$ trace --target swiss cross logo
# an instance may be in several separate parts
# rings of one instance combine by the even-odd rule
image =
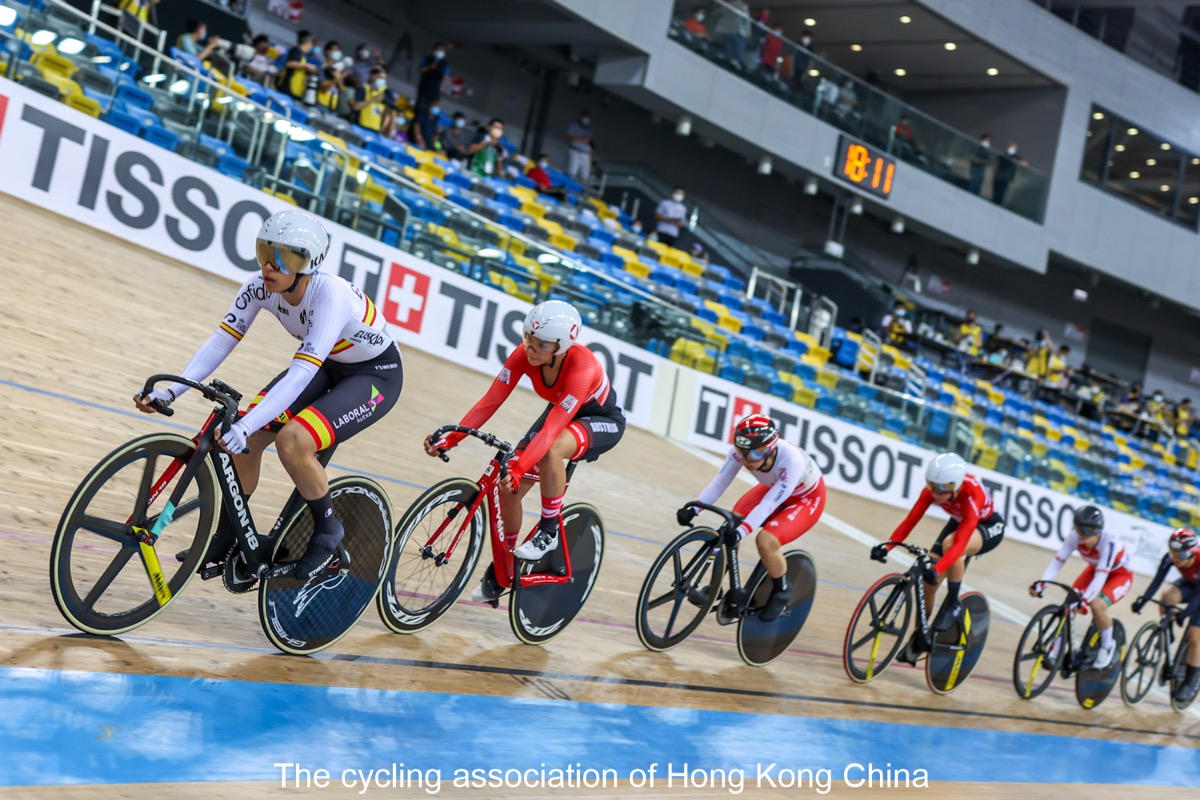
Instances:
[[[733,441],[733,430],[739,420],[751,415],[763,413],[761,404],[755,403],[744,398],[738,397],[733,397],[733,412],[727,441]]]
[[[393,262],[390,272],[389,283],[385,294],[384,315],[388,322],[397,326],[417,333],[421,332],[423,314],[427,304],[430,281],[428,276]]]

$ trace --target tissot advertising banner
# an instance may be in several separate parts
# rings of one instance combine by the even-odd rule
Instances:
[[[287,207],[282,201],[0,78],[0,190],[152,250],[240,282],[257,270],[252,243],[263,218]],[[333,246],[323,269],[338,272],[374,299],[402,346],[414,347],[486,373],[497,373],[507,355],[521,340],[521,324],[530,304],[328,221]],[[656,381],[663,361],[647,352],[586,327],[581,339],[601,358],[631,425],[648,426]]]

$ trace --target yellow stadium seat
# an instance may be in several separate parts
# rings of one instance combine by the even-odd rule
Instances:
[[[822,386],[831,389],[835,388],[840,378],[834,373],[822,370],[817,373],[817,383]]]
[[[537,219],[537,224],[550,235],[564,235],[564,232],[560,223],[554,221],[543,219]]]
[[[796,404],[811,408],[814,407],[818,398],[815,390],[799,387],[794,391],[792,400]]]
[[[49,81],[48,74],[56,74],[69,81],[75,73],[77,68],[73,62],[57,53],[52,47],[34,53],[29,61],[36,66],[41,74]]]
[[[520,211],[534,217],[539,220],[545,216],[547,209],[538,203],[525,200],[520,207]]]
[[[551,234],[548,241],[551,246],[564,251],[570,252],[575,249],[577,242],[574,238],[561,233]],[[646,278],[650,274],[647,268],[646,273]]]
[[[432,160],[429,161],[421,162],[418,168],[423,171],[438,179],[444,179],[446,174],[444,168],[439,164]]]
[[[659,260],[661,264],[682,270],[686,262],[671,252],[668,251],[661,254]]]
[[[638,261],[639,257],[635,251],[619,246],[612,246],[610,250],[611,253],[621,258],[628,263],[630,261]]]
[[[742,325],[741,321],[731,316],[719,316],[717,323],[719,327],[729,330],[734,333],[740,333]]]
[[[642,263],[635,260],[633,261],[626,261],[624,267],[624,271],[634,275],[640,279],[645,280],[649,280],[650,271],[649,267]]]
[[[76,93],[70,93],[64,97],[63,102],[70,107],[95,118],[99,118],[102,112],[102,109],[98,101],[84,95]]]
[[[534,203],[538,202],[538,195],[535,190],[525,187],[513,185],[509,187],[509,192],[523,201]]]
[[[668,245],[660,241],[654,240],[647,240],[645,245],[660,255],[671,249]]]
[[[275,191],[263,186],[262,191],[267,194],[284,201],[292,205],[298,205],[295,199],[289,194],[282,192]]]

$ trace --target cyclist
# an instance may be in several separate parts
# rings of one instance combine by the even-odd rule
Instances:
[[[1184,683],[1176,693],[1176,701],[1182,704],[1190,702],[1200,689],[1200,540],[1194,532],[1185,528],[1175,529],[1169,537],[1168,548],[1149,587],[1132,605],[1133,613],[1140,613],[1148,598],[1159,588],[1171,567],[1175,567],[1181,575],[1162,593],[1161,601],[1171,605],[1187,603],[1182,619],[1191,621],[1187,632],[1188,642],[1187,673]]]
[[[294,575],[308,580],[333,562],[345,530],[334,514],[327,475],[315,454],[355,435],[387,414],[398,400],[404,379],[400,353],[370,299],[343,278],[318,271],[329,250],[329,237],[318,217],[298,210],[286,210],[267,218],[258,232],[255,249],[260,272],[241,285],[231,307],[211,338],[196,352],[181,374],[194,382],[207,379],[241,341],[260,311],[272,314],[300,343],[287,369],[275,377],[220,439],[221,448],[232,454],[237,475],[248,498],[258,484],[263,450],[274,441],[280,460],[313,514],[314,532],[304,554],[298,559]],[[223,515],[203,562],[222,562],[236,538],[231,523]],[[188,388],[180,383],[133,398],[141,411],[154,414],[153,400],[169,404]]]
[[[932,609],[939,584],[944,577],[947,582],[946,597],[932,625],[934,632],[951,629],[962,612],[959,594],[968,561],[974,556],[980,556],[994,549],[1002,541],[1004,533],[1004,519],[994,508],[991,493],[977,478],[967,473],[967,462],[956,453],[948,452],[933,457],[926,469],[926,485],[920,493],[914,506],[890,537],[891,542],[903,542],[934,503],[951,516],[929,552],[939,558],[924,574],[924,602],[927,613]],[[906,663],[915,663],[921,643],[919,632],[914,632],[910,642],[897,658]],[[885,560],[888,550],[886,542],[872,547],[871,558],[881,561]],[[943,542],[952,535],[952,540],[947,550]]]
[[[460,425],[477,429],[489,420],[511,393],[522,376],[529,378],[537,395],[549,404],[518,444],[515,457],[508,462],[507,492],[500,492],[501,517],[510,547],[520,529],[523,498],[536,481],[541,484],[542,510],[537,533],[514,551],[517,558],[534,562],[559,546],[559,522],[566,486],[566,461],[593,460],[614,447],[624,434],[626,421],[602,366],[590,349],[576,343],[583,325],[579,312],[568,302],[553,300],[540,303],[529,311],[523,324],[524,342],[512,352],[485,395],[465,414]],[[472,595],[477,602],[494,602],[504,591],[495,578],[493,565],[489,565],[481,584]],[[423,444],[428,455],[435,456],[461,442],[464,434],[452,433],[436,442],[427,437]]]
[[[759,618],[768,622],[778,618],[786,609],[791,590],[787,577],[787,563],[780,547],[805,534],[817,523],[825,507],[826,489],[822,473],[813,460],[804,450],[779,438],[778,425],[766,415],[754,414],[737,421],[734,428],[733,445],[716,477],[699,495],[698,502],[710,504],[720,498],[743,466],[761,484],[750,489],[735,504],[733,512],[743,518],[728,544],[736,551],[737,542],[759,529],[756,544],[761,561],[774,582],[768,601],[759,613]],[[690,525],[699,510],[689,504],[677,510],[677,521],[684,526]],[[730,606],[740,603],[741,597],[729,597]]]
[[[1113,623],[1108,609],[1124,597],[1132,586],[1133,576],[1128,555],[1114,535],[1105,531],[1103,515],[1100,509],[1091,504],[1075,510],[1072,533],[1068,534],[1055,557],[1047,567],[1041,579],[1030,586],[1029,594],[1041,597],[1044,582],[1051,580],[1057,575],[1073,551],[1077,550],[1088,564],[1072,585],[1083,595],[1082,603],[1091,608],[1102,641],[1091,668],[1101,670],[1109,666],[1116,650],[1112,631]]]

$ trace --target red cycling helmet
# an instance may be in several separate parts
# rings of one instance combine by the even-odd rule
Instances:
[[[757,450],[769,447],[777,441],[779,433],[777,424],[767,416],[760,414],[752,414],[740,420],[735,424],[734,433],[734,446],[743,450]]]
[[[1200,553],[1200,541],[1198,541],[1197,535],[1192,530],[1185,528],[1180,528],[1173,531],[1169,538],[1168,546],[1171,551],[1187,553]]]

